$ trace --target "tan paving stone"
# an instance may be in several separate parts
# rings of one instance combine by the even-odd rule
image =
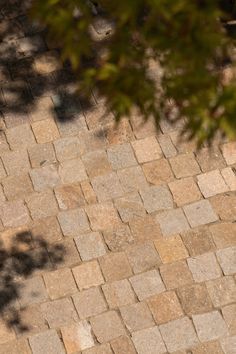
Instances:
[[[79,232],[83,232],[90,231],[90,229],[87,217],[84,210],[82,209],[72,209],[74,210],[61,211],[58,215],[58,219],[64,236],[76,236]]]
[[[78,317],[74,307],[70,298],[64,298],[64,299],[60,299],[43,303],[42,305],[41,303],[41,311],[50,328],[57,328],[72,324],[78,321]]]
[[[92,288],[79,292],[73,296],[73,301],[80,318],[83,319],[88,318],[92,316],[95,316],[107,310],[107,306],[103,296],[101,292],[98,287],[92,287]]]
[[[97,203],[97,200],[96,195],[91,185],[88,181],[83,181],[81,182],[81,186],[86,202],[89,204],[93,204]]]
[[[145,175],[148,182],[152,184],[157,186],[168,183],[174,179],[172,171],[168,162],[166,159],[161,159],[155,161],[149,162],[142,165],[143,171]]]
[[[218,278],[222,275],[220,268],[216,260],[214,253],[204,253],[206,254],[199,255],[192,258],[187,259],[188,265],[195,281],[200,282]]]
[[[26,202],[33,220],[38,219],[45,218],[43,217],[53,216],[57,214],[58,210],[57,202],[56,202],[54,194],[49,190],[44,192],[38,193],[34,193],[26,197]]]
[[[152,136],[142,139],[134,141],[131,143],[135,152],[135,154],[139,163],[142,163],[154,160],[161,158],[162,154],[162,152],[156,138]]]
[[[4,226],[7,227],[15,227],[22,226],[30,222],[30,219],[28,211],[26,207],[23,202],[24,201],[18,200],[15,201],[5,202],[0,206],[0,216]]]
[[[58,138],[59,138],[59,133],[56,125],[53,119],[44,119],[46,120],[37,121],[32,123],[32,128],[36,139],[39,144],[46,143],[50,142]]]
[[[203,342],[217,339],[226,335],[227,335],[227,327],[221,315],[218,311],[213,311],[211,312],[202,314],[194,315],[192,317],[198,336],[201,342]]]
[[[96,345],[96,346],[91,348],[84,351],[83,350],[83,354],[113,354],[111,348],[109,344],[105,344],[101,345]]]
[[[47,242],[52,243],[59,241],[62,239],[62,234],[57,218],[52,216],[53,217],[42,218],[44,219],[38,219],[34,221],[31,227],[31,231],[33,236],[33,240],[35,238],[37,239],[38,237],[41,238]]]
[[[79,158],[80,156],[80,145],[78,137],[65,137],[54,141],[54,145],[57,158],[59,162],[62,162],[67,160]]]
[[[10,151],[1,155],[3,162],[3,163],[8,175],[17,175],[21,174],[26,173],[30,170],[30,166],[27,151],[23,150],[18,150],[20,151]],[[0,177],[2,178],[6,176],[4,169],[0,167]]]
[[[154,119],[151,118],[144,122],[141,115],[137,112],[134,109],[134,111],[130,118],[130,122],[132,126],[134,133],[137,139],[141,139],[147,137],[148,137],[151,135],[155,135],[157,132],[157,130]]]
[[[105,105],[101,103],[97,104],[99,105],[93,106],[87,110],[85,112],[86,121],[89,128],[89,129],[93,129],[104,125],[108,123],[110,123],[114,120],[114,116],[112,112],[108,112],[106,109]]]
[[[1,344],[0,350],[0,354],[7,354],[5,353],[14,354],[20,354],[18,353],[25,354],[31,354],[31,352],[27,339],[19,339],[17,340],[9,341],[9,342]]]
[[[121,144],[112,146],[107,149],[108,159],[111,165],[113,170],[122,169],[136,165],[137,165],[137,162],[135,158],[134,153],[132,149],[130,144],[126,143],[125,144]]]
[[[112,348],[115,354],[136,354],[133,343],[132,342],[128,336],[121,336],[121,337],[114,339],[111,343]]]
[[[179,206],[180,206],[191,203],[200,199],[201,199],[202,196],[197,186],[192,177],[188,177],[182,179],[173,181],[168,184],[171,191],[173,195],[174,200],[178,207]]]
[[[234,354],[236,345],[236,336],[232,336],[234,337],[227,337],[222,339],[221,341],[221,345],[224,351],[224,353]]]
[[[183,317],[185,318],[175,320],[165,324],[160,325],[160,331],[168,350],[171,352],[187,348],[192,347],[198,343],[198,341],[194,328],[190,319],[186,317]]]
[[[107,141],[103,131],[99,128],[100,129],[95,129],[88,131],[84,130],[80,132],[79,133],[78,135],[81,146],[81,153],[82,155],[89,152],[96,150],[101,150],[106,148],[107,146]]]
[[[166,352],[166,348],[157,326],[154,327],[138,331],[133,333],[132,335],[132,339],[134,343],[134,345],[138,353],[139,354],[156,354],[157,352],[161,354]]]
[[[108,304],[111,309],[112,309],[123,306],[132,304],[136,301],[134,293],[127,279],[116,281],[115,281],[111,283],[107,283],[102,286],[102,289],[106,298]]]
[[[172,289],[187,285],[192,283],[193,281],[192,275],[185,261],[179,261],[170,264],[162,265],[160,268],[160,272],[165,285],[166,285],[167,289]]]
[[[23,175],[13,176],[9,176],[2,180],[3,188],[4,188],[4,192],[8,200],[18,199],[23,198],[29,194],[33,193],[33,189],[31,181],[28,174],[21,174]]]
[[[73,114],[73,116],[70,116],[70,119],[66,121],[66,122],[62,120],[58,120],[56,121],[59,132],[61,136],[62,137],[66,137],[77,136],[75,135],[82,133],[80,132],[85,132],[87,131],[87,127],[86,123],[85,118],[81,112],[77,112],[76,114]],[[73,111],[73,106],[72,109]]]
[[[115,311],[110,311],[92,318],[90,320],[93,331],[99,343],[101,343],[106,342],[126,334],[125,330],[121,321],[118,315]]]
[[[114,201],[116,207],[123,222],[127,222],[131,221],[131,224],[134,219],[140,219],[137,217],[142,217],[146,215],[146,212],[143,206],[142,200],[137,192],[133,192],[128,194],[123,197],[119,198]]]
[[[165,287],[160,276],[159,272],[155,269],[154,269],[141,274],[139,274],[134,276],[129,279],[132,286],[139,300],[141,301],[145,299],[165,291]]]
[[[221,174],[223,177],[226,183],[231,191],[235,191],[236,189],[236,175],[232,169],[231,167],[228,167],[221,170]]]
[[[116,210],[111,202],[106,202],[108,203],[103,203],[91,205],[87,206],[85,209],[90,221],[92,230],[96,231],[99,230],[111,230],[115,228],[120,225],[120,220],[116,211]]]
[[[177,290],[178,296],[181,302],[183,309],[187,315],[191,316],[191,315],[195,314],[202,313],[212,310],[212,303],[207,290],[205,283],[200,283],[198,284],[193,284],[185,286],[182,287]]]
[[[207,289],[210,296],[215,307],[221,307],[227,305],[231,303],[236,302],[236,285],[234,279],[231,277],[223,277],[218,279],[212,280],[206,283]]]
[[[55,268],[60,268],[76,266],[76,265],[81,264],[81,260],[78,252],[73,239],[68,239],[68,237],[65,241],[65,239],[58,242],[54,243],[54,246],[60,251],[59,254],[53,252],[49,255],[52,262]]]
[[[163,263],[171,263],[188,257],[188,253],[179,235],[178,235],[166,238],[159,238],[158,240],[154,241],[154,244]]]
[[[78,351],[93,347],[95,343],[91,332],[91,326],[85,321],[80,321],[79,323],[70,325],[62,328],[61,327],[62,339],[66,349],[66,353],[69,354],[77,353]]]
[[[160,265],[161,263],[160,259],[152,242],[146,242],[127,247],[126,252],[129,261],[134,273],[140,273],[148,270],[152,268]]]
[[[125,324],[127,328],[131,333],[136,331],[154,326],[155,324],[152,317],[151,313],[146,303],[144,302],[141,302],[127,306],[121,307],[120,309],[121,315]]]
[[[73,268],[72,271],[75,278],[77,284],[80,290],[87,289],[94,286],[98,286],[104,283],[104,280],[99,266],[97,262],[98,261],[91,261],[87,263],[84,263]]]
[[[105,175],[112,171],[111,164],[110,166],[106,152],[103,150],[96,150],[83,155],[82,159],[86,170],[90,178],[93,178],[101,175]]]
[[[227,275],[234,275],[232,274],[236,273],[236,246],[232,247],[225,248],[216,252],[217,258],[219,262],[224,274]]]
[[[66,268],[65,268],[46,273],[43,275],[44,279],[47,290],[49,297],[53,300],[63,297],[71,295],[77,291],[77,288],[73,277],[70,269]]]
[[[224,158],[227,164],[227,165],[231,165],[235,163],[236,163],[236,142],[228,142],[230,143],[223,144],[222,147],[221,147]]]
[[[173,201],[172,196],[169,190],[169,189],[164,186],[151,186],[151,187],[144,189],[146,190],[141,190],[140,193],[144,203],[144,206],[148,213],[152,213],[152,212],[168,210],[173,208]]]
[[[52,144],[50,143],[46,143],[44,144],[37,144],[28,148],[29,157],[32,167],[35,168],[48,164],[52,164],[56,162],[56,158],[54,149]]]
[[[196,157],[199,164],[203,172],[207,172],[212,170],[221,169],[225,167],[225,162],[221,153],[218,147],[213,145],[210,149],[208,148],[202,148],[196,153]]]
[[[187,218],[191,226],[191,227],[195,227],[213,222],[218,220],[218,217],[212,208],[210,202],[207,200],[203,200],[184,206],[183,208]]]
[[[2,318],[0,321],[0,349],[4,343],[12,341],[16,338],[16,336],[14,332],[13,328],[9,328],[9,327]]]
[[[21,326],[15,326],[16,333],[18,334],[18,337],[22,336],[29,336],[43,331],[49,328],[48,327],[48,326],[44,319],[43,315],[40,310],[40,306],[39,304],[35,304],[35,305],[23,307],[19,312],[20,319],[23,325],[24,329],[21,328]],[[22,352],[16,352],[18,353],[16,354],[20,353]],[[1,354],[1,350],[0,349],[0,354]]]
[[[88,179],[84,166],[83,162],[78,158],[79,159],[74,159],[62,162],[60,166],[59,167],[59,174],[63,183],[66,184],[75,183],[83,181]]]
[[[185,245],[188,250],[190,255],[194,257],[194,256],[202,254],[209,252],[214,251],[215,248],[211,238],[211,233],[208,228],[203,226],[203,227],[196,228],[192,230],[190,230],[181,234],[183,241]],[[211,225],[214,226],[216,225]]]
[[[134,137],[129,121],[125,119],[123,119],[117,125],[114,123],[107,124],[105,127],[105,134],[107,139],[109,143],[109,145],[120,144],[134,140]]]
[[[112,230],[103,231],[103,235],[107,246],[111,251],[117,252],[125,250],[126,248],[129,244],[133,244],[135,241],[134,237],[132,235],[128,226],[124,224],[120,224],[120,225]]]
[[[133,166],[135,167],[131,167],[116,171],[119,178],[124,191],[124,193],[129,193],[146,188],[148,185],[141,167],[139,166]]]
[[[99,201],[102,202],[115,198],[121,197],[124,194],[123,189],[118,177],[115,172],[111,172],[111,173],[104,175],[98,176],[92,179],[91,183]]]
[[[217,194],[223,193],[228,191],[229,189],[219,171],[220,170],[214,170],[198,176],[197,175],[198,185],[204,197],[207,198],[211,197]]]
[[[199,167],[193,154],[181,154],[169,159],[172,169],[176,177],[176,178],[180,178],[193,176],[198,174],[201,172]]]
[[[125,253],[123,252],[119,252],[115,253],[111,253],[104,256],[99,259],[100,265],[105,278],[108,281],[114,281],[123,279],[132,275],[132,271],[129,263]]]
[[[2,179],[7,176],[6,169],[4,167],[2,160],[0,160],[0,179]]]
[[[5,132],[7,139],[8,142],[12,150],[16,150],[29,147],[35,144],[35,139],[32,131],[29,124],[22,124],[22,125],[8,129]]]
[[[59,70],[62,68],[61,63],[59,59],[58,54],[54,51],[49,51],[42,54],[40,54],[35,57],[34,64],[34,68],[35,70],[39,75],[48,74],[54,71]]]
[[[236,309],[236,304],[231,304],[233,305],[229,305],[222,308],[222,311],[223,317],[228,327],[228,328],[230,335],[236,335],[236,315],[235,317]]]
[[[54,189],[56,198],[60,209],[65,210],[78,208],[84,206],[86,202],[80,185],[79,183],[74,183],[72,184],[64,185],[60,185],[58,186]]]
[[[150,215],[146,215],[142,217],[136,217],[132,219],[129,223],[131,231],[133,236],[136,241],[142,241],[159,239],[162,235],[160,228],[160,227],[155,221],[154,217]]]
[[[65,354],[64,346],[61,342],[56,330],[52,329],[34,335],[29,338],[29,340],[30,346],[34,354],[41,354],[49,352],[52,354]]]
[[[227,194],[215,196],[209,199],[212,206],[214,210],[219,216],[221,220],[226,221],[234,221],[236,218],[236,195],[231,193],[227,193]]]
[[[160,324],[168,322],[176,319],[183,316],[183,312],[180,304],[175,292],[173,291],[169,291],[171,292],[164,292],[160,294],[156,295],[152,297],[147,300],[148,305],[157,324]]]
[[[55,187],[61,183],[60,178],[58,174],[57,167],[54,165],[47,165],[39,168],[33,169],[30,171],[30,175],[34,188],[35,191],[40,192],[47,189],[51,189]]]
[[[25,306],[38,303],[44,302],[48,298],[45,286],[42,277],[37,276],[26,280],[21,283],[20,295],[18,300],[21,306]]]
[[[223,352],[219,342],[215,341],[212,341],[208,342],[200,344],[196,347],[192,348],[192,354],[223,354]]]
[[[75,238],[75,242],[79,252],[82,260],[85,261],[91,260],[91,259],[103,256],[106,252],[105,246],[101,236],[98,232],[93,232],[89,233],[81,234]]]
[[[177,130],[173,131],[170,131],[169,136],[170,136],[172,141],[179,153],[191,153],[197,150],[197,146],[196,139],[188,139],[188,137],[186,133],[183,134],[183,133]]]
[[[161,230],[164,236],[169,236],[177,234],[185,231],[190,229],[188,228],[190,228],[186,218],[182,210],[183,209],[172,209],[174,210],[166,211],[156,215],[156,220],[160,225]]]

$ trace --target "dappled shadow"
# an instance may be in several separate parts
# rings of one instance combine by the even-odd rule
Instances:
[[[26,121],[29,115],[35,108],[40,98],[50,96],[54,104],[52,104],[52,113],[55,118],[63,122],[73,118],[79,119],[80,114],[84,111],[90,108],[94,99],[85,96],[79,97],[76,87],[77,83],[75,75],[72,72],[68,63],[60,63],[59,56],[59,50],[54,48],[50,49],[46,40],[46,29],[31,21],[26,15],[30,2],[25,0],[22,1],[12,0],[2,1],[0,4],[0,110],[5,120],[8,115],[21,115]],[[37,60],[49,54],[58,61],[58,65],[50,68],[44,62],[44,68],[39,70],[35,64]],[[39,107],[41,111],[45,107]]]
[[[21,292],[24,287],[24,281],[35,273],[42,270],[49,270],[54,268],[58,264],[63,262],[65,253],[65,248],[61,245],[51,245],[40,237],[42,236],[33,237],[30,231],[18,233],[12,237],[9,236],[7,239],[1,241],[0,246],[0,313],[1,317],[9,327],[14,326],[21,332],[29,329],[27,323],[23,323],[21,319],[18,300],[21,298]]]

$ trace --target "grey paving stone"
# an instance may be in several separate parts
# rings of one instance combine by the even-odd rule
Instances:
[[[98,199],[101,202],[109,200],[109,199],[121,197],[124,193],[122,186],[116,173],[113,172],[108,174],[99,176],[93,178],[91,182]]]
[[[65,236],[76,236],[79,232],[83,232],[90,231],[90,229],[87,217],[83,209],[72,209],[74,210],[63,211],[58,214],[58,218],[62,231]]]
[[[208,341],[220,338],[226,336],[228,332],[227,327],[221,315],[218,311],[213,311],[211,312],[202,314],[194,315],[192,316],[194,325],[195,325],[199,339],[202,342]]]
[[[173,209],[175,210],[166,211],[161,213],[156,216],[156,220],[160,225],[162,232],[164,236],[168,236],[177,234],[181,232],[189,230],[189,225],[185,216],[182,210],[183,209]]]
[[[211,203],[207,200],[203,200],[184,206],[183,208],[191,227],[195,227],[213,222],[218,220],[218,217],[212,208]]]
[[[84,261],[91,260],[91,259],[103,256],[106,252],[105,246],[101,236],[98,232],[92,232],[90,233],[80,234],[79,236],[75,237],[75,242],[79,252],[82,260]]]
[[[29,338],[29,341],[33,354],[43,354],[47,353],[54,354],[64,354],[66,353],[63,345],[56,331],[57,330],[52,329],[47,331],[46,331],[35,335]]]
[[[155,187],[157,186],[153,186],[140,191],[140,193],[144,203],[144,206],[148,213],[151,213],[157,211],[162,211],[170,209],[174,208],[173,207],[173,199],[169,189],[163,186]]]
[[[216,253],[218,260],[225,275],[230,275],[236,273],[236,247],[230,247],[217,251]]]
[[[157,326],[139,331],[138,331],[132,334],[132,339],[138,354],[153,354],[160,353],[158,354],[166,353],[166,348]]]
[[[175,320],[159,326],[161,334],[163,338],[168,350],[172,352],[179,350],[186,349],[194,346],[199,343],[191,321],[188,317],[183,317],[185,318]]]
[[[141,274],[136,275],[132,277],[129,279],[135,292],[138,297],[139,300],[141,301],[147,298],[155,295],[164,291],[165,291],[165,287],[160,276],[159,272],[155,269],[154,269]]]
[[[215,256],[214,253],[207,253],[200,255],[196,256],[193,258],[188,258],[187,261],[189,267],[196,282],[200,282],[218,278],[222,275],[220,268],[218,264]]]
[[[31,170],[30,174],[35,191],[39,192],[44,190],[47,189],[51,189],[55,187],[59,184],[60,184],[60,178],[57,171],[57,167],[54,165],[48,165],[43,167]]]
[[[130,145],[131,144],[125,143],[127,144],[116,145],[109,148],[108,148],[107,152],[109,161],[110,161],[111,165],[114,170],[126,168],[137,164],[133,151]]]

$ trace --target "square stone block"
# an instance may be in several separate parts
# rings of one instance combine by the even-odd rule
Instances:
[[[141,274],[139,274],[134,276],[129,279],[135,292],[138,297],[139,300],[141,301],[154,295],[161,293],[165,291],[165,287],[160,276],[159,272],[155,269],[154,269]]]
[[[191,258],[187,259],[188,265],[192,273],[193,277],[196,282],[200,282],[218,278],[222,275],[219,265],[217,263],[214,253],[207,253],[200,255],[193,257],[195,258]]]
[[[218,216],[215,213],[211,206],[210,202],[207,200],[203,200],[184,206],[183,208],[191,227],[195,227],[213,222],[218,220]]]
[[[92,233],[80,234],[79,236],[75,237],[75,242],[79,252],[82,260],[84,261],[91,260],[91,259],[103,256],[106,252],[105,246],[101,236],[98,232],[90,232]]]
[[[108,304],[111,309],[127,305],[129,305],[135,302],[136,300],[134,293],[127,279],[116,281],[115,281],[111,283],[106,283],[106,284],[102,286],[102,289],[106,298]]]
[[[202,314],[194,315],[192,316],[194,325],[195,325],[197,332],[199,338],[201,342],[204,342],[216,339],[223,337],[227,335],[227,327],[222,317],[218,311],[213,311],[211,312]]]
[[[92,287],[92,288],[79,292],[73,296],[73,301],[80,318],[83,319],[88,318],[92,316],[95,316],[107,310],[107,306],[103,296],[99,288],[97,287]]]
[[[98,261],[90,261],[92,262],[84,263],[73,268],[72,271],[74,275],[77,284],[80,290],[87,289],[91,287],[100,285],[104,283],[104,280],[99,266],[97,262]]]
[[[110,311],[92,318],[90,320],[93,331],[99,343],[101,343],[109,341],[118,337],[126,334],[125,329],[118,314],[114,311]]]
[[[115,253],[111,253],[104,256],[99,259],[100,264],[101,268],[106,280],[110,282],[110,281],[114,281],[123,279],[132,275],[132,271],[129,263],[125,253],[123,252],[119,252]]]

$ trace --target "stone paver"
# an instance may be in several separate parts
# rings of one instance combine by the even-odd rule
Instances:
[[[43,27],[30,24],[20,9],[21,1],[15,0],[13,5],[1,11],[1,48],[5,59],[0,68],[0,91],[7,105],[1,107],[0,134],[0,240],[2,258],[0,293],[4,295],[0,301],[0,353],[19,354],[188,354],[235,354],[236,318],[236,142],[216,138],[210,148],[205,146],[198,150],[195,141],[184,141],[180,131],[183,121],[173,124],[162,120],[158,131],[152,118],[145,124],[138,112],[134,112],[129,120],[123,117],[117,126],[113,114],[106,113],[105,101],[93,90],[89,105],[75,95],[77,86],[68,66],[61,63],[57,49],[44,36]],[[29,99],[29,104],[20,101],[25,93]],[[4,250],[11,253],[9,259],[4,258]],[[94,32],[100,31],[99,24],[95,23]],[[8,299],[9,291],[13,299]]]

